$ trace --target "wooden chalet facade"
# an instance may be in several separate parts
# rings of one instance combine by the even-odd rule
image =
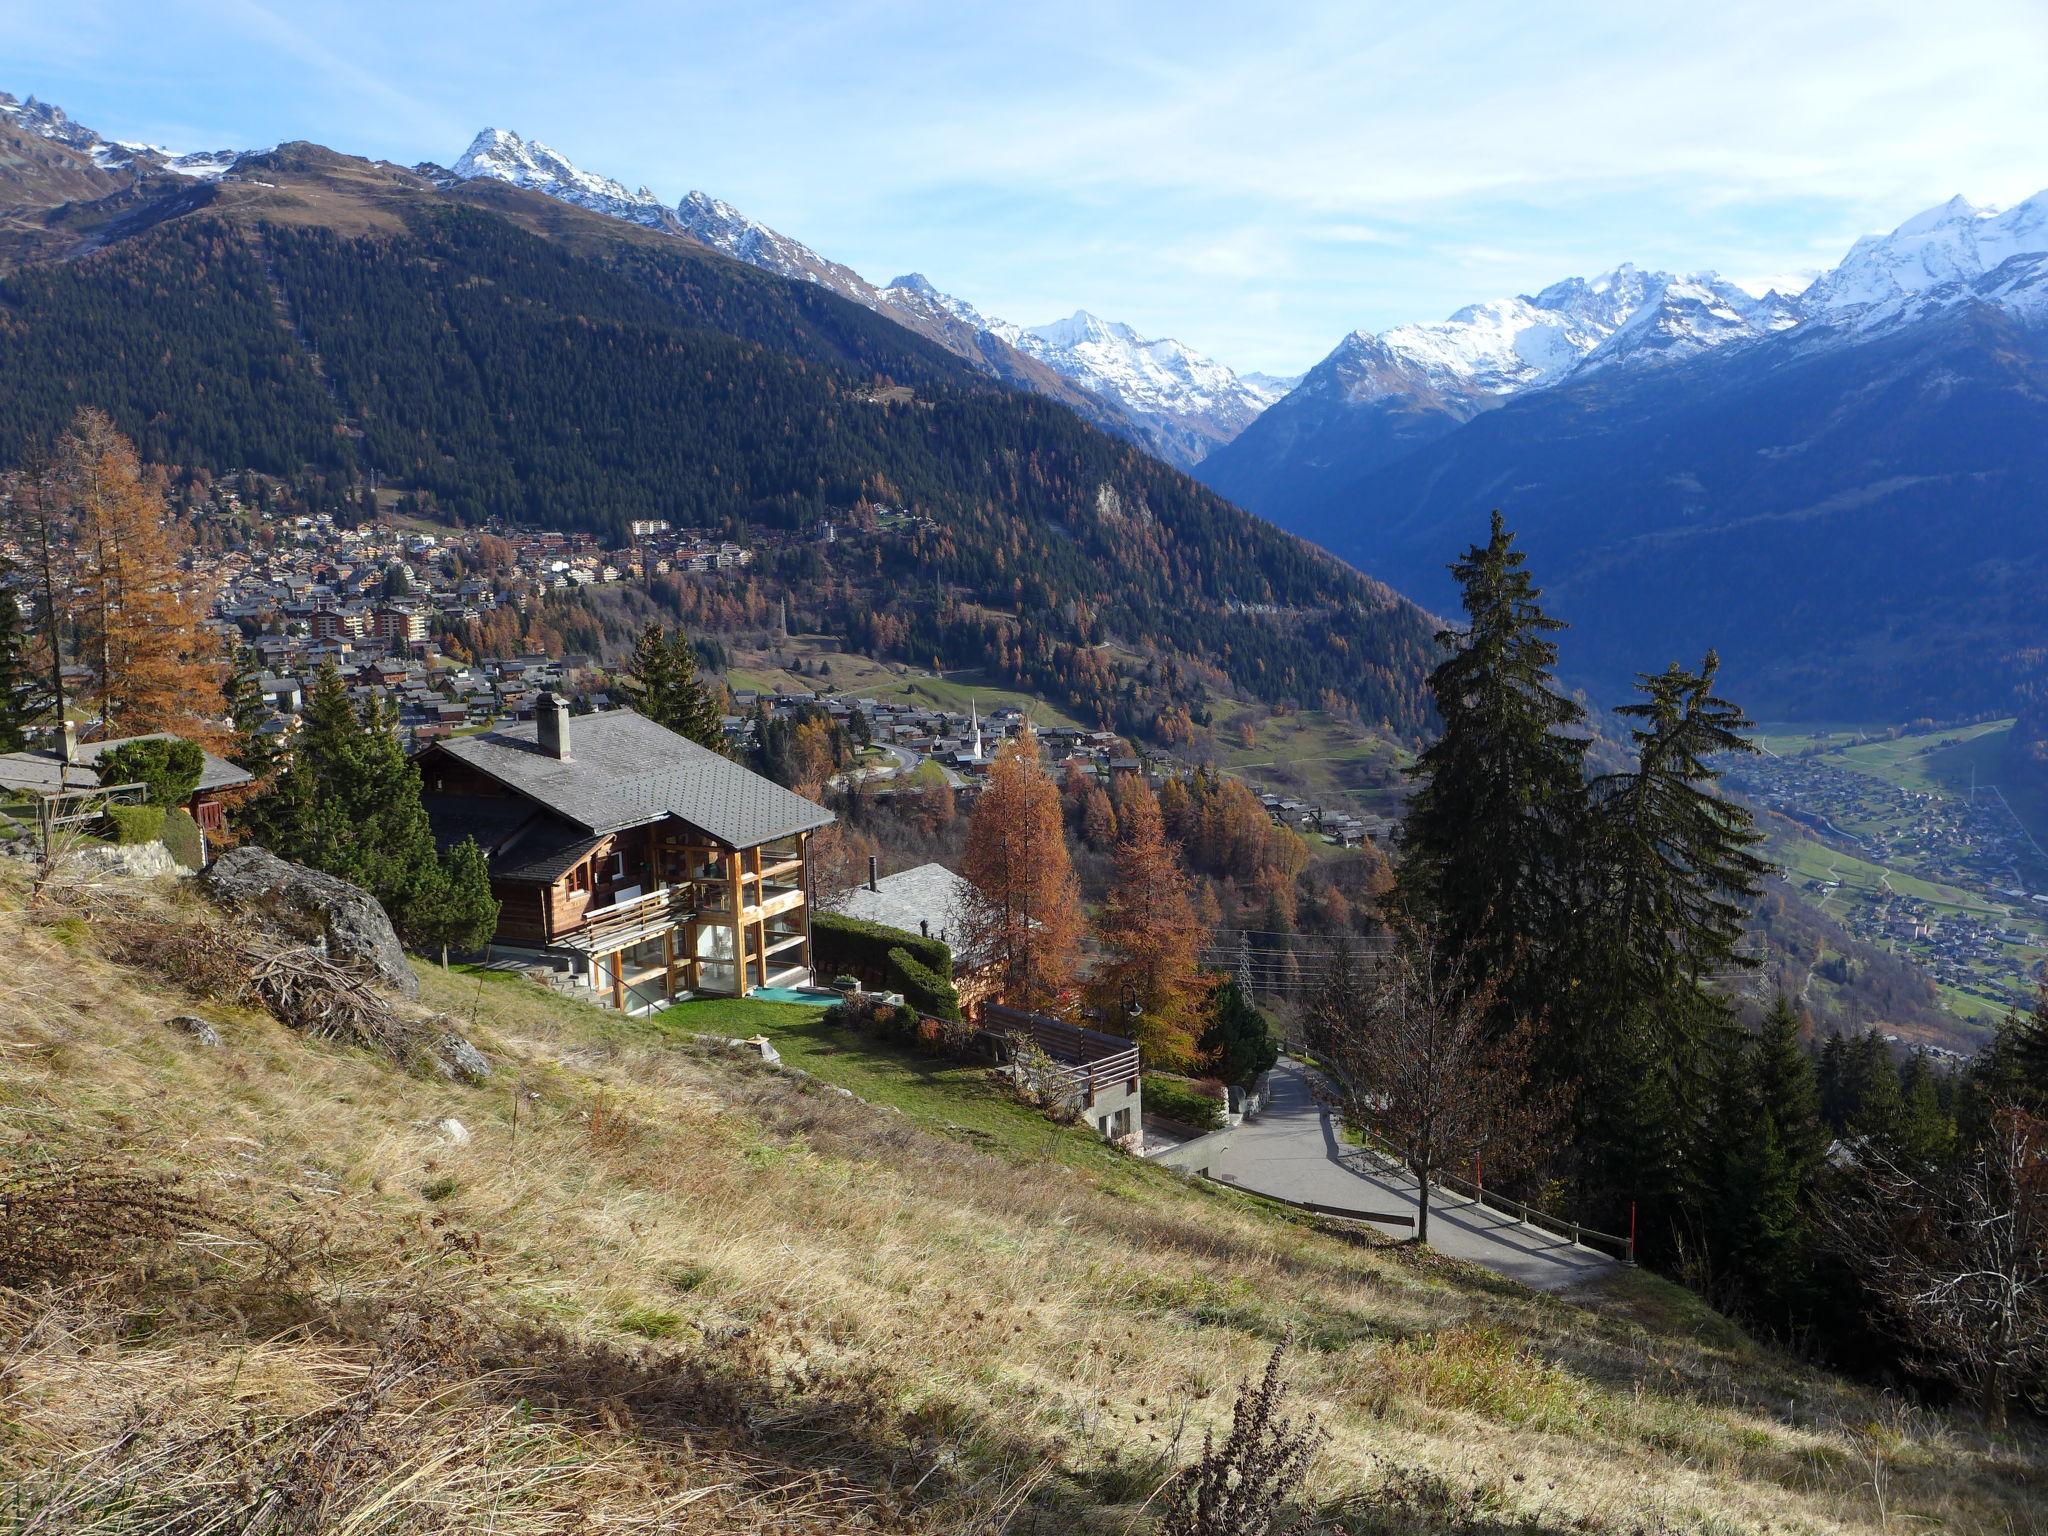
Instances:
[[[810,840],[833,816],[812,802],[628,709],[571,718],[563,701],[543,694],[533,722],[435,742],[418,758],[425,807],[444,846],[473,836],[489,859],[493,893],[502,905],[493,954],[568,960],[601,999],[636,1012],[690,994],[744,995],[755,988],[810,980]]]

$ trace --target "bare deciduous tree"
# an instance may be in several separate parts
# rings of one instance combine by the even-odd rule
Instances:
[[[1484,1158],[1511,1169],[1533,1160],[1566,1117],[1565,1094],[1533,1081],[1533,1028],[1523,1019],[1503,1028],[1495,1022],[1498,979],[1470,982],[1442,957],[1434,938],[1423,933],[1362,969],[1343,956],[1310,1009],[1308,1036],[1311,1049],[1333,1075],[1346,1119],[1379,1135],[1398,1148],[1419,1183],[1418,1241],[1427,1242],[1431,1185],[1445,1172]]]
[[[1991,1422],[2003,1425],[2012,1399],[2048,1387],[2048,1122],[2011,1107],[1999,1107],[1980,1145],[1949,1164],[1917,1168],[1874,1141],[1862,1144],[1820,1208],[1824,1238],[1860,1275],[1895,1332],[1924,1366],[1971,1395]]]

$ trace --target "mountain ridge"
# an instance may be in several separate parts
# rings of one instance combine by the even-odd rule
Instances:
[[[1136,732],[1227,691],[1345,708],[1411,736],[1422,727],[1430,620],[1387,588],[1238,509],[1054,399],[1008,385],[926,337],[816,284],[777,277],[699,244],[493,179],[459,181],[294,142],[241,160],[218,179],[142,177],[87,203],[64,200],[39,163],[29,184],[0,156],[0,205],[20,206],[43,244],[0,265],[0,463],[61,429],[81,405],[103,407],[149,460],[177,471],[251,471],[359,486],[372,469],[416,511],[448,521],[589,529],[622,539],[631,519],[775,532],[812,616],[876,654],[998,668],[1087,717]],[[37,141],[77,179],[97,176],[87,152]],[[805,537],[824,521],[845,522],[849,536],[823,547]],[[60,199],[39,211],[21,204],[28,191]]]
[[[483,129],[448,174],[461,179],[496,178],[633,222],[681,233],[735,258],[785,277],[815,282],[906,324],[1004,377],[1068,401],[1080,389],[1136,439],[1185,470],[1241,429],[1277,396],[1268,383],[1247,383],[1229,368],[1172,340],[1147,340],[1126,326],[1107,321],[1061,340],[1066,320],[1032,328],[992,318],[913,272],[882,287],[706,192],[689,191],[672,210],[644,188],[632,193],[617,181],[583,171],[545,145],[496,128]]]

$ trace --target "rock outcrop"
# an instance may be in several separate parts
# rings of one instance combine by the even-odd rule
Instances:
[[[211,896],[223,907],[260,918],[307,942],[321,942],[332,960],[365,970],[406,998],[417,999],[420,987],[386,913],[371,895],[346,880],[281,859],[259,847],[245,846],[231,850],[214,863],[200,879]]]

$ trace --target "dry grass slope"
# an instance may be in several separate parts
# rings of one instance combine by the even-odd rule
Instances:
[[[16,887],[0,889],[0,1224],[23,1229],[21,1191],[75,1165],[170,1177],[175,1203],[56,1263],[0,1276],[0,1532],[1145,1531],[1158,1483],[1227,1420],[1232,1390],[1288,1334],[1297,1400],[1330,1431],[1308,1485],[1336,1529],[1417,1531],[2026,1531],[2039,1517],[2043,1444],[1885,1403],[1763,1351],[1665,1285],[1631,1276],[1597,1299],[1535,1298],[1470,1271],[1320,1230],[1088,1149],[1019,1159],[1014,1145],[923,1126],[659,1025],[626,1021],[518,985],[425,973],[427,1003],[462,1018],[498,1069],[481,1088],[412,1075],[373,1052],[304,1038],[245,1006],[203,1005],[225,1042],[209,1049],[161,1023],[194,999],[105,957],[93,924],[28,919]]]

